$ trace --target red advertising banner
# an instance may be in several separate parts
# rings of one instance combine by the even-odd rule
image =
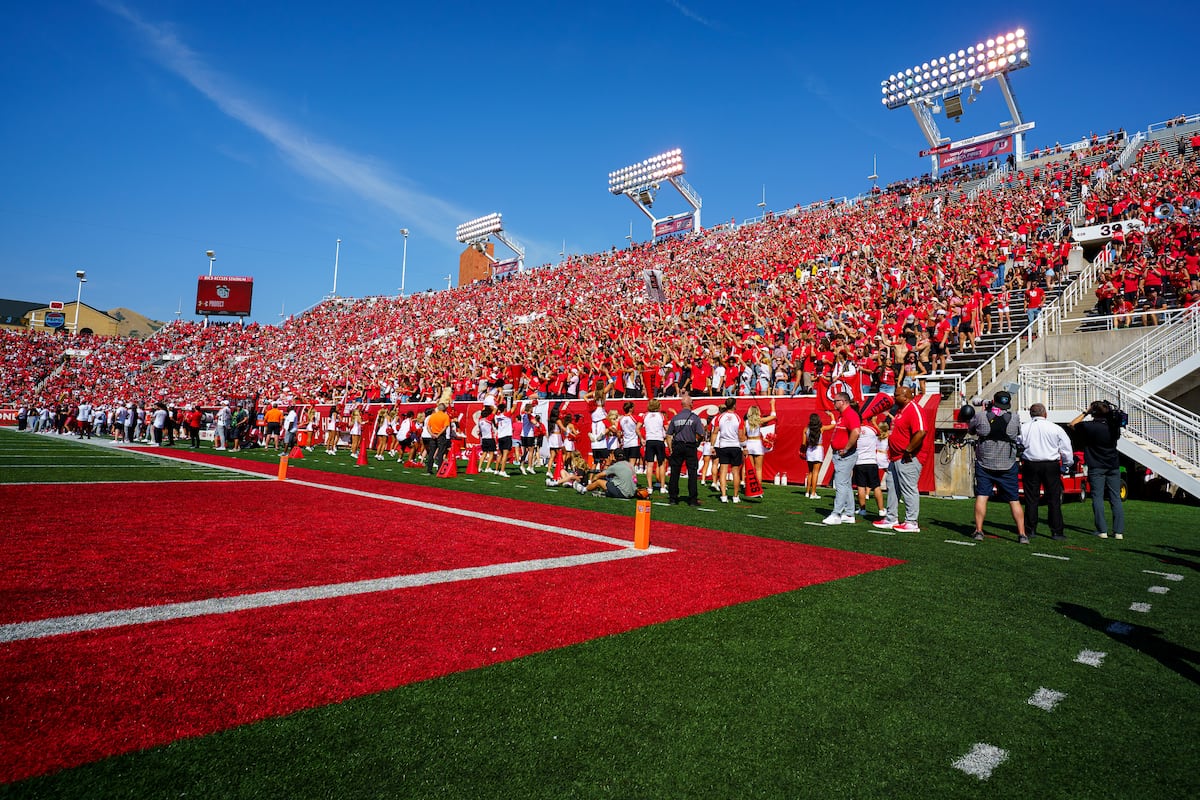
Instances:
[[[938,155],[939,168],[952,167],[972,161],[998,156],[1006,156],[1013,152],[1013,143],[1011,135],[947,151]]]
[[[492,274],[494,278],[502,278],[517,274],[519,265],[519,259],[510,259],[512,260],[500,261],[495,262],[492,267]]]
[[[196,300],[196,315],[207,315],[247,316],[251,313],[253,278],[249,277],[217,276],[199,276]]]
[[[808,468],[805,458],[804,441],[810,414],[821,412],[825,399],[818,397],[775,397],[777,415],[774,437],[765,456],[760,481],[771,482],[777,474],[786,474],[790,484],[802,484]],[[934,457],[936,414],[941,398],[937,393],[918,397],[915,402],[930,434],[926,436],[920,457],[923,467],[918,487],[921,492],[933,492],[936,488]],[[460,433],[466,437],[465,446],[477,444],[479,440],[478,421],[483,404],[477,401],[455,401],[449,412]],[[560,415],[580,415],[586,418],[591,417],[587,401],[534,400],[534,415],[544,419],[552,405],[559,404]],[[720,412],[724,398],[695,397],[693,411],[708,423]],[[751,405],[757,405],[763,414],[769,413],[771,397],[738,397],[734,410],[743,417]],[[661,397],[662,412],[668,420],[680,410],[679,398]],[[820,473],[823,485],[832,481],[831,449],[826,446],[825,460]],[[400,411],[430,411],[432,403],[396,404]],[[633,399],[633,415],[639,419],[647,410],[647,399]],[[334,411],[348,430],[348,406],[340,406]],[[365,410],[365,418],[371,421],[384,406],[375,404]],[[610,407],[618,408],[625,400],[613,398],[609,401]],[[332,410],[323,405],[316,410],[325,418]],[[364,424],[364,429],[371,437],[376,426]],[[513,416],[519,417],[521,401],[517,401]]]
[[[694,224],[694,214],[688,214],[654,223],[654,234],[655,238],[682,232],[693,230]]]

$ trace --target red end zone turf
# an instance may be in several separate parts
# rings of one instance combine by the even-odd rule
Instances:
[[[0,777],[9,782],[123,753],[625,631],[892,565],[889,559],[655,521],[650,544],[674,549],[669,553],[43,638],[0,643]],[[99,486],[0,486],[0,530],[6,531],[6,559],[0,584],[0,622],[12,623],[65,615],[616,549],[603,543],[285,482]],[[289,477],[632,540],[632,518],[305,470],[292,470]]]

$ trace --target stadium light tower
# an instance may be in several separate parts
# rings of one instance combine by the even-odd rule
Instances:
[[[405,287],[406,264],[407,244],[409,233],[409,229],[403,227],[400,231],[403,238],[402,265],[402,271],[401,284],[399,288],[399,293],[400,297],[404,297]]]
[[[677,148],[609,173],[609,192],[615,195],[625,195],[650,219],[654,238],[700,228],[702,200],[696,191],[682,178],[686,170],[681,150]],[[651,210],[663,181],[670,183],[691,207],[690,212],[657,218]]]
[[[77,299],[75,313],[73,336],[78,336],[79,330],[79,311],[81,300],[82,284],[87,282],[86,271],[82,270],[77,270],[75,274],[78,282]]]
[[[881,82],[882,102],[888,110],[909,106],[929,145],[935,175],[938,169],[940,153],[1012,135],[1016,160],[1024,159],[1024,133],[1035,126],[1023,119],[1009,80],[1009,74],[1030,65],[1028,36],[1023,28],[1017,28],[896,72]],[[995,80],[1000,87],[1011,115],[1011,127],[1006,131],[999,130],[956,142],[941,134],[934,117],[943,110],[947,119],[959,120],[963,113],[963,102],[973,103],[986,81]]]
[[[517,255],[516,268],[518,272],[523,271],[526,249],[503,229],[502,215],[496,212],[474,219],[459,225],[456,230],[456,239],[461,243],[474,247],[489,258],[495,266],[497,260],[487,253],[484,244],[493,235]]]

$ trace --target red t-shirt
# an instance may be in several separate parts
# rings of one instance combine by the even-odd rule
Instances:
[[[888,437],[889,460],[896,461],[902,458],[914,435],[918,431],[925,430],[924,421],[915,402],[911,402],[906,405],[895,415],[891,431]],[[924,446],[916,456],[923,464]]]
[[[848,406],[843,411],[832,432],[831,447],[836,451],[844,450],[848,444],[851,431],[861,426],[860,415]]]

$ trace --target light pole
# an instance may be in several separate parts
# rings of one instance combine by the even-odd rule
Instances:
[[[208,275],[211,279],[213,275],[213,270],[215,259],[215,252],[211,249],[204,252],[209,261],[209,268]],[[206,313],[203,327],[207,328],[209,324],[209,315]]]
[[[757,204],[759,209],[760,209],[764,219],[765,219],[766,210],[765,195],[765,184],[763,184],[762,189],[762,198],[761,203]]]
[[[402,266],[402,273],[401,284],[399,288],[400,298],[404,297],[405,291],[406,262],[407,246],[407,242],[409,234],[409,231],[406,227],[399,230],[403,237]]]
[[[338,268],[338,264],[340,253],[340,246],[341,240],[339,237],[336,241],[335,252],[335,260],[333,282],[333,287],[331,295],[332,297],[336,297],[336,292]]]
[[[78,336],[79,332],[79,312],[81,297],[82,286],[87,280],[85,270],[77,270],[75,274],[78,281],[77,299],[75,313],[74,327],[73,335]]]

